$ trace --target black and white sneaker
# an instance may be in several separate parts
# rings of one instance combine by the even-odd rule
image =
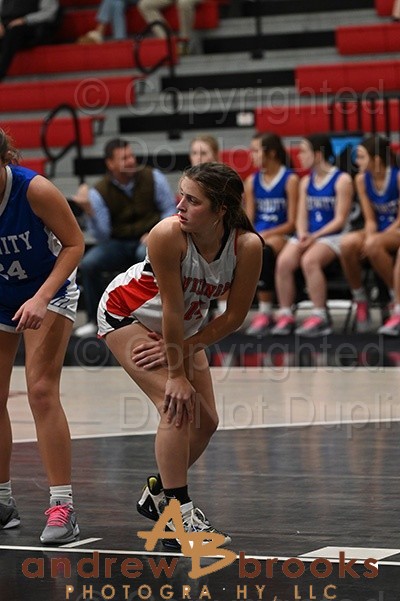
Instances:
[[[182,518],[183,525],[185,532],[208,532],[211,534],[221,534],[226,538],[221,545],[226,545],[231,542],[231,538],[229,535],[214,528],[201,510],[193,505],[193,501],[181,506]],[[162,543],[167,548],[171,548],[176,550],[180,550],[181,546],[178,539],[163,539]],[[168,529],[174,532],[175,528],[172,521],[168,523]],[[207,543],[207,539],[204,540],[205,544]]]
[[[0,503],[0,530],[5,529],[9,529],[17,527],[20,525],[20,517],[16,505],[15,500],[11,497],[7,504]]]
[[[147,479],[147,483],[143,490],[142,495],[137,504],[137,511],[142,515],[151,520],[157,521],[167,503],[167,501],[160,480],[158,476],[149,476]]]

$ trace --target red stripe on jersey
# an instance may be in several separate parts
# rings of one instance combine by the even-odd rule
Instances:
[[[120,286],[110,292],[106,304],[106,308],[110,313],[121,316],[127,317],[146,302],[157,295],[159,291],[157,285],[152,276],[142,274],[139,280],[133,278],[128,284]]]

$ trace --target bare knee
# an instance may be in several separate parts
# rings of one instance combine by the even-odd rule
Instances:
[[[302,256],[301,261],[301,267],[304,274],[308,276],[313,274],[322,270],[321,264],[318,258],[313,256],[310,256],[306,254]]]
[[[54,405],[54,393],[52,384],[46,379],[39,379],[39,380],[28,386],[28,397],[30,406],[33,413],[39,415],[45,415]]]
[[[196,431],[198,436],[199,436],[205,440],[209,440],[213,435],[218,428],[219,420],[217,413],[210,415],[206,414],[202,412],[194,416],[194,420],[192,424],[192,428]]]
[[[384,250],[381,239],[379,235],[370,235],[366,240],[364,246],[365,253],[368,258],[372,259],[379,254]]]
[[[349,234],[342,237],[340,244],[341,257],[348,257],[354,255],[354,253],[359,254],[361,249],[361,244],[359,236],[353,234]]]

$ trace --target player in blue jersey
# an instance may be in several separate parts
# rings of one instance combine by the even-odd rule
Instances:
[[[45,544],[58,544],[75,540],[79,533],[73,506],[71,482],[71,453],[69,428],[60,401],[59,385],[62,366],[75,315],[79,293],[75,280],[76,268],[84,250],[83,236],[66,200],[54,185],[43,177],[18,165],[18,153],[5,133],[0,128],[0,433],[0,529],[8,529],[20,525],[20,518],[11,491],[10,466],[12,439],[11,427],[7,406],[11,374],[21,335],[24,339],[25,351],[25,367],[28,399],[35,423],[39,448],[50,487],[50,507],[46,512],[48,522],[41,535],[41,542]]]
[[[368,259],[373,269],[383,279],[393,299],[393,256],[400,246],[400,172],[394,165],[389,141],[383,137],[375,135],[366,138],[358,145],[356,162],[360,170],[355,179],[356,188],[364,218],[364,229],[347,234],[341,241],[341,258],[343,269],[350,286],[356,307],[356,332],[367,332],[371,326],[367,294],[362,282],[362,260]]]
[[[257,294],[259,306],[259,312],[255,315],[246,331],[247,335],[260,335],[268,333],[273,325],[273,315],[272,311],[275,286],[275,270],[276,258],[285,246],[289,235],[293,233],[295,226],[298,196],[298,178],[288,166],[289,160],[280,137],[275,134],[271,133],[263,136],[259,135],[254,136],[251,146],[253,164],[258,167],[258,171],[247,178],[245,184],[245,209],[255,228],[265,241],[262,269]]]
[[[305,278],[308,294],[313,304],[312,314],[295,330],[296,334],[311,337],[331,333],[331,324],[326,310],[327,286],[324,269],[340,255],[340,238],[348,220],[353,194],[352,180],[349,174],[340,171],[333,164],[333,150],[329,137],[323,134],[315,134],[303,139],[300,143],[299,159],[305,169],[310,169],[311,173],[302,178],[300,184],[298,210],[296,226],[297,236],[291,239],[278,257],[276,271],[276,287],[280,307],[279,318],[271,333],[275,335],[287,335],[295,329],[295,321],[292,309],[296,296],[295,273],[300,266]]]

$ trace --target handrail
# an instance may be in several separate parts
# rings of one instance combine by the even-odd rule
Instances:
[[[149,23],[145,29],[135,36],[134,53],[135,63],[141,72],[147,75],[154,73],[157,69],[167,63],[170,68],[170,76],[175,77],[175,71],[173,61],[174,56],[173,49],[171,28],[163,21],[158,20]],[[166,34],[167,48],[167,53],[154,65],[150,67],[145,67],[141,61],[140,52],[140,46],[147,34],[151,32],[155,26],[162,28]]]
[[[145,75],[149,75],[153,73],[162,66],[167,64],[169,68],[169,77],[172,84],[176,81],[176,77],[174,61],[174,54],[172,30],[165,22],[159,20],[149,23],[145,29],[135,37],[134,52],[135,63],[140,71]],[[156,64],[151,67],[145,67],[141,61],[140,52],[141,45],[147,34],[151,32],[156,26],[162,28],[166,34],[167,52]],[[179,107],[178,90],[176,85],[171,85],[167,92],[171,95],[173,113],[170,121],[175,122],[179,113]],[[181,139],[181,133],[177,127],[168,129],[168,139]]]
[[[262,19],[261,0],[251,0],[254,4],[255,30],[256,28],[255,37],[255,46],[250,56],[254,59],[262,59],[264,54],[263,51],[262,28]]]
[[[77,158],[80,162],[82,159],[82,145],[78,117],[76,109],[71,105],[65,103],[59,105],[52,110],[44,120],[41,126],[40,136],[42,148],[46,156],[50,162],[50,177],[54,177],[56,164],[71,148],[76,147]],[[54,118],[62,111],[66,111],[71,114],[74,131],[74,137],[71,142],[61,149],[58,153],[54,153],[51,151],[47,141],[48,130]],[[80,183],[84,183],[84,176],[80,173],[79,178]]]

